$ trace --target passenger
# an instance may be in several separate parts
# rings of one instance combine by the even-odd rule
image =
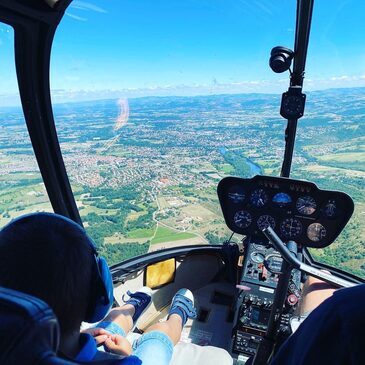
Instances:
[[[127,292],[130,297],[123,306],[112,309],[108,315],[99,323],[94,327],[81,331],[93,336],[96,342],[97,346],[104,345],[105,350],[123,356],[127,356],[132,354],[143,360],[143,364],[149,364],[153,358],[153,364],[164,364],[170,362],[172,354],[172,348],[180,340],[182,329],[188,319],[195,316],[195,310],[193,306],[194,297],[189,289],[180,289],[173,298],[169,313],[167,320],[150,326],[141,337],[133,343],[133,349],[126,337],[136,323],[138,319],[147,308],[151,302],[151,288],[144,287],[134,293]],[[166,336],[160,336],[159,332],[166,334],[173,344],[169,343],[169,359],[166,358],[166,351],[156,351],[160,342],[155,340],[156,337],[161,337],[161,341],[166,341]],[[140,346],[148,340],[148,345]],[[163,358],[158,357],[162,354]]]
[[[365,285],[359,285],[351,288],[342,289],[337,291],[309,314],[308,318],[300,325],[298,329],[283,345],[269,365],[313,365],[317,364],[326,365],[365,365],[365,309],[364,305],[365,301]]]
[[[84,229],[72,221],[59,215],[47,213],[40,213],[27,215],[13,221],[0,231],[0,285],[12,289],[24,292],[42,299],[52,308],[59,321],[61,335],[59,353],[62,357],[84,362],[114,358],[114,355],[98,351],[94,339],[87,333],[80,333],[80,322],[105,315],[112,303],[106,304],[98,296],[101,276],[108,290],[107,296],[112,299],[112,285],[108,268],[95,258],[95,250]],[[188,318],[193,316],[194,310],[192,293],[186,289],[178,292],[173,299],[167,321],[153,325],[137,340],[132,349],[123,336],[138,318],[151,301],[151,297],[146,290],[132,294],[124,307],[112,311],[100,325],[107,332],[99,331],[98,341],[105,344],[106,348],[126,357],[120,360],[120,364],[127,364],[160,365],[169,364],[174,346],[180,337],[182,329]],[[128,356],[133,352],[133,356]]]

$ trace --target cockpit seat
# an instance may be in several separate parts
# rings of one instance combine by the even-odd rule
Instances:
[[[34,297],[10,289],[0,288],[0,364],[68,364],[68,362],[63,362],[58,359],[53,359],[56,357],[55,350],[57,349],[59,338],[59,329],[57,320],[48,305],[42,301]]]
[[[71,365],[76,363],[59,358],[56,354],[59,342],[59,327],[58,322],[53,312],[46,303],[32,296],[16,291],[0,287],[0,364],[13,365]],[[95,365],[116,365],[121,362],[116,359],[112,359],[88,363]]]

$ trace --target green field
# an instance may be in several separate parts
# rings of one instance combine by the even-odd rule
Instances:
[[[133,231],[128,234],[127,238],[135,239],[144,238],[150,238],[152,237],[154,233],[154,229],[138,229]]]
[[[177,232],[166,227],[160,226],[159,226],[157,230],[156,234],[154,238],[151,242],[152,245],[160,243],[176,241],[196,237],[194,234],[183,232]]]

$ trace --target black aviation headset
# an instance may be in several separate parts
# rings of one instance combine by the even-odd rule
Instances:
[[[65,224],[70,225],[80,233],[87,241],[91,249],[94,260],[92,270],[92,276],[91,293],[88,306],[84,320],[84,321],[92,323],[102,320],[106,315],[110,309],[113,303],[113,284],[111,274],[106,260],[98,255],[95,245],[89,237],[83,227],[71,220],[63,216],[57,214],[40,212],[42,213],[36,213],[25,215],[12,221],[2,229],[5,230],[10,226],[14,224],[18,224],[25,220],[31,220],[34,218],[40,218],[44,217],[46,220],[63,221]]]

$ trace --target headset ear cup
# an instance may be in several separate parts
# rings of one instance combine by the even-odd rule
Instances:
[[[92,323],[97,322],[103,319],[106,315],[110,309],[113,303],[113,284],[111,274],[107,263],[105,259],[101,257],[96,257],[97,272],[97,283],[94,284],[98,286],[96,292],[94,308],[90,308],[89,314],[86,321]]]

